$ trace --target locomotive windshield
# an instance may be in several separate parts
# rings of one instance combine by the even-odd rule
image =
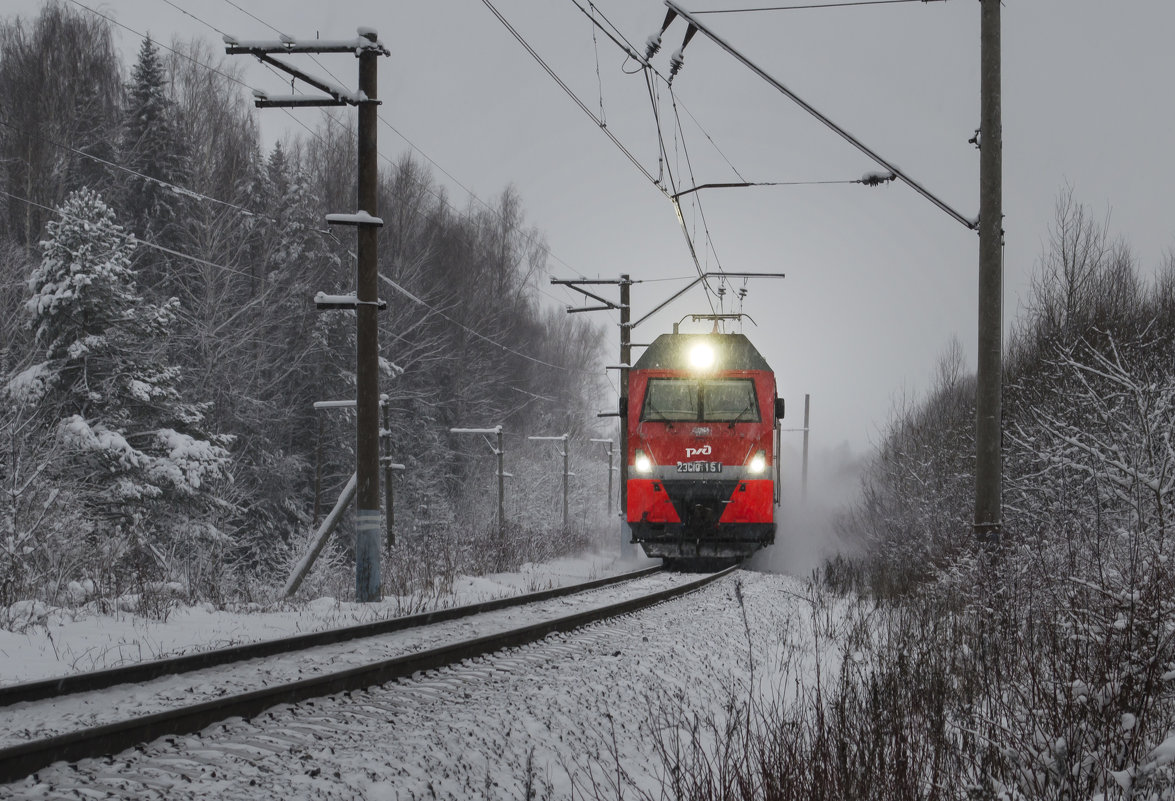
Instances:
[[[648,383],[640,421],[659,422],[759,422],[760,416],[753,379],[695,379],[651,378]]]

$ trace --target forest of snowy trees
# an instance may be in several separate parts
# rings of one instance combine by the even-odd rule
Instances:
[[[229,61],[204,42],[143,43],[133,65],[122,64],[106,21],[58,3],[47,3],[37,18],[0,20],[0,428],[0,609],[21,598],[65,603],[71,594],[112,598],[164,588],[197,600],[266,597],[353,470],[354,416],[349,410],[314,411],[314,401],[354,398],[354,314],[315,311],[314,294],[354,290],[353,234],[326,232],[323,215],[355,207],[353,115],[324,115],[301,137],[264,148],[248,96]],[[526,446],[526,434],[563,434],[586,441],[600,401],[603,330],[538,302],[547,257],[542,237],[526,225],[520,199],[508,188],[490,205],[455,206],[418,163],[406,157],[382,164],[380,255],[382,390],[389,398],[392,457],[407,468],[395,478],[398,557],[391,555],[385,586],[408,582],[433,569],[423,553],[453,561],[523,559],[553,542],[574,543],[603,503],[606,461],[580,448],[572,531],[540,541],[533,532],[559,524],[555,449]],[[492,526],[496,504],[486,501],[495,468],[485,443],[450,435],[450,427],[500,425],[509,433],[511,550],[471,548]],[[345,562],[345,531],[332,558]],[[330,581],[331,554],[317,580]]]

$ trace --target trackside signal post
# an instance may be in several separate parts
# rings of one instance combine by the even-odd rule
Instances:
[[[226,52],[231,55],[252,55],[325,93],[320,95],[271,95],[255,90],[256,107],[358,106],[357,181],[357,211],[352,214],[328,214],[327,222],[358,227],[356,296],[332,297],[322,308],[355,308],[357,316],[356,395],[357,420],[356,433],[356,601],[371,602],[380,599],[380,537],[381,521],[379,491],[380,453],[378,365],[377,229],[383,224],[378,217],[377,100],[378,57],[391,55],[372,28],[360,28],[356,39],[335,41],[311,40],[303,43],[288,37],[275,41],[244,41],[225,35]],[[355,92],[309,74],[277,58],[275,54],[302,54],[353,53],[359,59],[359,86]]]

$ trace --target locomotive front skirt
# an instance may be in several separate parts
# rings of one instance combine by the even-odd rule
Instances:
[[[775,541],[774,509],[778,500],[778,421],[783,411],[772,370],[748,339],[740,334],[665,334],[656,339],[629,371],[626,418],[628,472],[626,517],[634,538],[649,556],[672,559],[742,558]]]

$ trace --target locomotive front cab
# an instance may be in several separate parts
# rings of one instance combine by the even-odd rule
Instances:
[[[774,541],[775,470],[778,403],[773,373],[744,335],[673,335],[659,337],[629,372],[627,519],[634,538],[649,556],[674,559],[741,558]]]

